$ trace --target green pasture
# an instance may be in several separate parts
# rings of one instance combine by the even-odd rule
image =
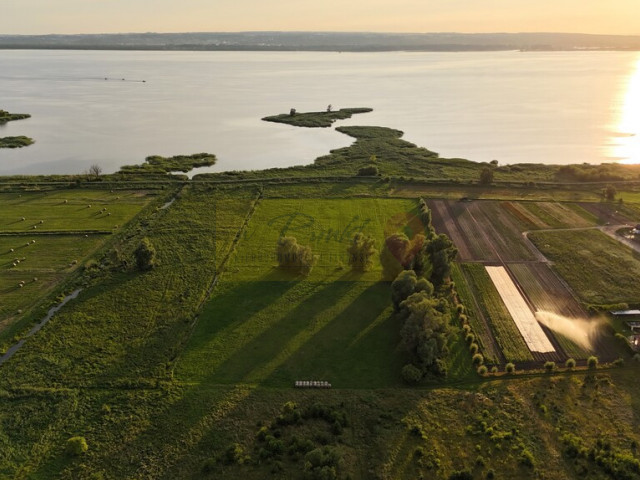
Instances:
[[[18,310],[27,310],[38,302],[70,273],[83,265],[85,259],[103,243],[106,237],[101,235],[21,235],[0,236],[0,308],[0,331],[4,330],[13,319],[19,315]]]
[[[100,282],[84,290],[79,297],[61,311],[8,362],[2,366],[4,376],[20,383],[45,385],[60,384],[70,385],[122,381],[137,382],[147,378],[168,378],[172,367],[171,363],[181,343],[188,336],[195,312],[206,298],[218,267],[219,258],[230,245],[241,225],[252,201],[253,193],[238,192],[221,201],[213,192],[186,189],[170,208],[154,213],[155,220],[145,219],[143,223],[147,224],[144,235],[149,238],[157,253],[156,267],[147,273],[132,269],[102,272]],[[125,238],[114,246],[131,266],[135,262],[128,256],[140,240],[140,235],[131,239]]]
[[[126,224],[145,206],[155,197],[143,191],[122,191],[70,189],[38,192],[6,193],[0,194],[0,232],[101,231],[111,231]]]
[[[529,237],[543,254],[553,262],[553,267],[564,279],[584,303],[589,304],[640,303],[640,290],[637,285],[640,277],[640,254],[598,230],[580,230],[578,231],[560,231],[530,232]]]
[[[184,381],[211,384],[228,384],[243,383],[282,387],[291,387],[296,380],[325,380],[340,388],[376,388],[401,384],[399,373],[406,360],[400,345],[399,326],[390,318],[391,310],[388,283],[346,281],[320,282],[271,279],[267,276],[255,281],[230,281],[222,285],[200,315],[197,327],[176,369],[176,377]]]
[[[347,248],[355,233],[360,232],[375,238],[378,252],[382,249],[386,236],[398,232],[404,232],[410,238],[419,233],[423,233],[423,226],[417,217],[417,203],[413,200],[356,198],[352,199],[292,199],[262,200],[229,267],[236,280],[257,280],[268,274],[280,275],[286,279],[292,276],[280,271],[277,267],[276,250],[278,239],[284,236],[294,236],[301,245],[310,246],[318,260],[308,279],[316,281],[331,281],[340,279],[355,281],[378,281],[382,275],[382,267],[377,258],[370,272],[352,273],[348,264]]]

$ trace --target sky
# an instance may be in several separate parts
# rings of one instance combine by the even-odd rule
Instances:
[[[0,0],[0,34],[51,34],[150,32],[224,32],[247,31],[312,31],[421,32],[557,32],[640,35],[640,0],[345,0]]]

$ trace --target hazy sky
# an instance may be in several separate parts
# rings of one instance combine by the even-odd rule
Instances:
[[[531,31],[630,34],[640,34],[640,0],[350,0],[0,0],[0,34],[93,33],[145,32],[228,31],[267,30],[302,31],[471,32],[520,32]]]

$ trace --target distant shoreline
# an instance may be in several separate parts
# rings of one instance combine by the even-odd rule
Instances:
[[[340,32],[211,32],[207,33],[148,33],[49,35],[0,35],[0,49],[114,50],[169,51],[285,51],[352,52],[390,52],[394,51],[425,52],[516,51],[640,51],[640,36],[626,35],[602,35],[567,33],[490,33],[474,34],[452,33],[416,33],[410,34],[388,33]]]

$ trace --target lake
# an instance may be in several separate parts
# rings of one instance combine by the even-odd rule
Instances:
[[[504,163],[598,163],[616,161],[640,164],[640,52],[629,52],[333,53],[317,52],[169,52],[0,50],[0,108],[16,113],[30,113],[34,117],[0,126],[0,136],[28,135],[36,140],[35,145],[17,150],[0,149],[0,175],[24,174],[81,173],[96,163],[107,173],[116,171],[123,164],[141,163],[148,154],[170,155],[209,152],[218,155],[218,165],[200,171],[259,169],[311,163],[316,157],[351,143],[351,139],[331,129],[304,129],[260,121],[263,116],[286,112],[292,107],[300,111],[324,110],[329,103],[334,107],[372,107],[374,112],[353,117],[335,125],[381,125],[403,130],[407,140],[438,152],[443,156]]]

